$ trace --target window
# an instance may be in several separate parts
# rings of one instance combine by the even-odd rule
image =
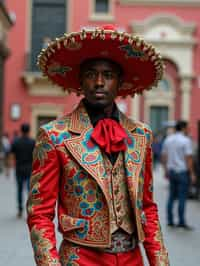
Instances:
[[[62,36],[66,29],[66,10],[67,12],[66,0],[33,0],[32,3],[32,38],[31,51],[29,67],[32,71],[39,71],[36,65],[37,57],[41,49],[45,47],[47,42],[51,39],[54,39],[55,37]]]
[[[109,0],[95,0],[95,13],[109,13]]]
[[[168,106],[151,106],[150,111],[150,124],[153,131],[155,133],[159,132],[162,128],[164,124],[164,122],[168,121],[168,112],[169,114]]]
[[[161,79],[163,80],[159,81],[158,86],[157,86],[159,90],[166,91],[164,92],[169,92],[171,90],[169,81],[166,79]]]

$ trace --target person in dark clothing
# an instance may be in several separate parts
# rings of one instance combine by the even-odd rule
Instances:
[[[153,165],[155,171],[160,162],[160,159],[162,147],[162,140],[160,135],[156,135],[153,140],[152,146],[153,156]]]
[[[30,128],[29,124],[22,124],[21,127],[21,136],[16,139],[13,143],[11,149],[11,151],[14,155],[16,163],[16,176],[17,194],[18,212],[17,216],[20,218],[22,216],[23,210],[23,190],[24,184],[25,182],[27,186],[27,190],[29,190],[29,184],[32,167],[32,155],[35,144],[35,140],[29,137]]]

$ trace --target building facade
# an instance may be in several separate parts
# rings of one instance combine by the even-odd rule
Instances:
[[[7,36],[10,29],[12,25],[13,24],[11,19],[7,10],[5,1],[0,0],[0,5],[0,140],[4,132],[3,131],[3,122],[4,102],[4,82],[5,70],[5,62],[10,54],[10,50],[7,41]],[[0,142],[0,154],[1,156],[2,146],[1,140]]]
[[[49,83],[38,71],[36,64],[37,55],[49,40],[61,35],[65,32],[77,31],[84,27],[88,28],[105,24],[114,24],[118,28],[139,35],[158,49],[165,60],[165,74],[158,87],[133,98],[123,99],[118,99],[118,106],[131,117],[151,124],[154,131],[160,130],[165,122],[180,119],[187,119],[191,125],[192,138],[197,139],[197,123],[200,119],[200,112],[198,107],[200,95],[200,0],[194,0],[83,0],[20,0],[20,4],[12,0],[7,0],[8,7],[16,16],[16,21],[9,38],[9,45],[13,52],[6,65],[6,88],[4,100],[4,127],[10,134],[19,127],[22,122],[30,122],[32,126],[32,135],[35,136],[39,125],[72,110],[79,100],[74,94],[68,95],[59,88]]]

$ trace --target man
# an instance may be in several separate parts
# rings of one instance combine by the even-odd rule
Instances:
[[[73,33],[51,43],[47,49],[43,51],[39,58],[39,65],[44,72],[53,82],[85,96],[77,108],[70,114],[63,117],[44,126],[40,129],[34,154],[33,171],[31,181],[31,189],[27,205],[28,213],[28,221],[35,258],[37,265],[91,265],[95,266],[118,265],[144,265],[138,243],[143,242],[151,266],[161,265],[165,266],[169,265],[167,254],[162,238],[156,205],[153,200],[152,187],[151,130],[144,124],[132,121],[119,111],[114,101],[117,96],[124,96],[132,95],[136,92],[141,92],[161,77],[162,63],[156,51],[142,41],[128,34],[122,34],[110,27]],[[64,238],[57,253],[53,221],[56,201],[58,205],[58,214],[59,230]]]
[[[18,211],[17,216],[18,218],[22,217],[23,211],[23,187],[26,182],[27,190],[29,190],[29,185],[31,173],[32,163],[32,156],[35,143],[35,141],[29,136],[30,128],[29,124],[25,123],[21,125],[21,136],[16,139],[13,143],[11,147],[11,151],[13,154],[15,158],[16,164],[16,177],[17,193],[17,197]]]
[[[179,203],[178,210],[178,216],[179,220],[178,227],[189,230],[193,229],[189,226],[188,226],[185,220],[185,208],[188,192],[190,181],[190,177],[193,183],[194,183],[196,179],[193,168],[193,151],[191,139],[187,136],[188,134],[188,123],[185,121],[178,121],[175,128],[176,131],[165,139],[163,146],[162,154],[164,166],[166,174],[169,178],[169,196],[167,206],[167,214],[168,226],[175,227],[173,211],[174,202],[177,198]]]
[[[4,133],[2,137],[2,142],[3,154],[4,162],[5,174],[8,178],[10,172],[9,157],[11,146],[8,133]]]

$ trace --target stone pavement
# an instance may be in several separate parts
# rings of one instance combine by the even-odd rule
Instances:
[[[21,219],[16,218],[15,186],[15,181],[13,173],[9,179],[0,174],[0,253],[0,266],[34,266],[35,264],[33,260],[32,249],[28,236],[28,232],[25,220],[25,216]],[[165,222],[165,208],[167,193],[167,181],[163,177],[162,168],[159,168],[155,174],[155,197],[158,201],[159,210],[165,242],[169,252],[171,264],[171,266],[199,266],[200,264],[200,201],[189,201],[187,208],[187,219],[189,224],[194,226],[195,230],[191,232],[186,232],[181,229],[171,229],[166,227]]]

